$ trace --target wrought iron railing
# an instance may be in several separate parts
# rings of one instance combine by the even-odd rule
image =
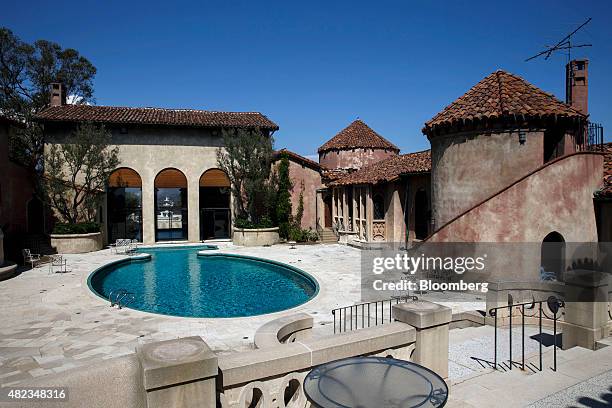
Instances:
[[[403,295],[401,296],[395,296],[389,299],[361,303],[349,306],[337,308],[332,310],[334,329],[334,334],[385,324],[393,321],[392,312],[392,306],[395,304],[404,303],[411,301],[418,300],[417,296],[409,295]]]
[[[525,317],[534,317],[538,313],[539,333],[538,341],[539,343],[539,365],[538,370],[542,371],[543,367],[542,358],[543,353],[542,348],[543,344],[542,327],[542,320],[543,316],[553,321],[553,371],[557,371],[557,322],[559,309],[565,306],[564,302],[554,296],[550,296],[547,300],[529,302],[525,303],[513,304],[509,295],[509,305],[497,307],[489,310],[489,315],[494,318],[494,360],[493,369],[498,370],[497,354],[498,332],[498,310],[507,310],[509,322],[509,369],[512,370],[513,365],[520,366],[521,370],[525,371]],[[521,334],[522,338],[521,355],[521,363],[513,361],[512,330],[512,313],[515,308],[520,311],[521,319]],[[549,310],[554,315],[549,317],[543,309],[543,304],[547,305]],[[535,310],[537,304],[538,311],[531,315],[526,315],[526,310]]]

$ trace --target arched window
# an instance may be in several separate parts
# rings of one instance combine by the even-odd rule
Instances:
[[[209,169],[202,174],[199,181],[200,221],[200,240],[222,238],[228,238],[230,235],[231,215],[230,206],[230,181],[226,173],[219,169]]]
[[[184,240],[188,238],[188,211],[187,180],[184,174],[180,170],[169,168],[161,171],[155,178],[155,191],[156,241],[173,240]]]
[[[560,233],[553,231],[544,237],[541,247],[541,255],[540,278],[542,280],[553,280],[562,281],[565,267],[565,241],[563,237]]]
[[[384,220],[385,216],[385,210],[384,199],[381,194],[375,194],[373,198],[373,205],[374,219],[377,220]]]
[[[129,168],[120,168],[111,173],[108,181],[107,198],[108,241],[112,243],[119,239],[129,239],[142,241],[142,184],[140,175],[134,170]]]

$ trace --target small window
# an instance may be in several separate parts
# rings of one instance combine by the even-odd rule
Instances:
[[[373,205],[374,219],[377,220],[381,220],[385,218],[384,204],[384,200],[382,196],[383,195],[377,194],[373,196]]]

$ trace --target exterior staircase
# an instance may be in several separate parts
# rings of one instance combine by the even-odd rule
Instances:
[[[320,237],[320,242],[324,244],[338,243],[338,239],[331,228],[326,228],[321,229],[319,233]]]

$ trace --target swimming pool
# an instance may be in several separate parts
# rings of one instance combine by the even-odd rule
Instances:
[[[138,251],[152,255],[150,260],[129,260],[108,265],[93,272],[88,279],[90,290],[107,300],[111,292],[123,289],[133,294],[133,301],[127,307],[143,311],[175,316],[216,318],[252,316],[285,310],[303,304],[318,293],[318,285],[315,279],[301,270],[275,261],[239,255],[211,252],[198,257],[198,252],[208,248],[199,246],[145,248]]]

